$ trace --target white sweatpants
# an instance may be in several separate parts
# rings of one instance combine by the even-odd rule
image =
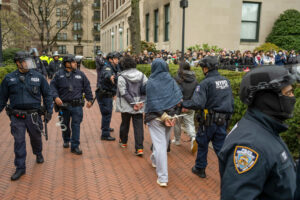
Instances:
[[[195,138],[196,136],[194,121],[194,119],[195,111],[191,110],[190,111],[186,113],[182,113],[182,114],[186,114],[185,116],[181,117],[180,118],[176,120],[176,123],[174,128],[174,132],[175,140],[178,141],[180,140],[181,136],[181,123],[183,123],[186,131],[190,138]]]
[[[167,127],[160,122],[160,121],[153,119],[155,120],[150,121],[148,125],[149,125],[149,130],[151,137],[153,145],[153,153],[151,157],[152,163],[156,165],[156,171],[158,178],[159,182],[163,183],[167,183],[168,181],[168,168],[167,153],[167,149],[170,137],[171,130],[172,128],[171,127]]]

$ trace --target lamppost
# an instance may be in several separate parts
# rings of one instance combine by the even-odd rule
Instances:
[[[114,37],[115,33],[113,32],[111,32],[112,40],[112,47],[111,48],[113,52],[114,50]]]
[[[123,37],[122,36],[123,32],[123,28],[121,27],[119,28],[120,38],[120,51],[124,50],[123,49]]]
[[[1,23],[1,19],[0,21],[0,67],[3,66],[3,60],[2,45],[2,38]],[[1,12],[2,1],[3,0],[0,0],[0,10]]]
[[[183,23],[182,28],[182,46],[181,61],[185,60],[184,59],[184,53],[185,37],[185,10],[188,6],[188,0],[180,0],[180,7],[183,8],[183,18],[182,25]]]

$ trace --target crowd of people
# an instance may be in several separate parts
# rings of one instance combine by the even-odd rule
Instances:
[[[195,164],[190,171],[201,178],[206,178],[207,159],[209,142],[212,142],[213,148],[219,159],[219,166],[221,178],[221,199],[295,199],[296,183],[296,172],[293,159],[283,140],[279,137],[279,133],[287,130],[284,121],[293,117],[294,106],[296,102],[292,86],[299,79],[293,71],[277,65],[286,64],[292,57],[295,63],[298,57],[292,51],[288,56],[280,50],[275,57],[275,66],[270,67],[266,66],[257,68],[246,74],[241,83],[240,97],[242,102],[249,106],[245,115],[228,134],[227,131],[230,119],[234,111],[234,100],[229,79],[218,74],[218,66],[234,60],[236,55],[242,63],[254,64],[258,62],[265,65],[263,51],[254,56],[248,51],[243,58],[236,52],[231,52],[227,57],[227,52],[223,51],[219,54],[213,52],[187,52],[185,61],[180,62],[177,77],[171,77],[168,64],[178,62],[181,55],[164,52],[151,55],[146,51],[138,57],[116,52],[109,53],[104,57],[103,53],[99,51],[96,58],[97,84],[97,89],[93,95],[88,78],[79,68],[74,55],[65,55],[61,63],[49,85],[42,71],[37,68],[40,60],[26,52],[17,52],[14,60],[18,69],[5,77],[0,88],[0,112],[5,108],[11,120],[11,131],[15,141],[14,147],[16,172],[12,175],[11,180],[15,181],[26,173],[26,149],[25,134],[28,130],[33,151],[36,156],[36,162],[40,164],[44,162],[41,135],[43,128],[41,114],[46,122],[51,120],[54,106],[61,120],[63,148],[70,148],[70,152],[80,156],[83,152],[80,146],[80,125],[83,119],[83,106],[91,109],[96,99],[99,105],[101,116],[101,134],[100,139],[104,141],[113,141],[117,139],[110,134],[115,130],[110,126],[113,110],[113,101],[116,101],[116,111],[121,113],[122,120],[119,131],[119,144],[121,148],[127,148],[131,118],[133,123],[136,156],[144,156],[144,123],[148,126],[152,142],[152,153],[150,157],[153,166],[156,170],[157,184],[162,187],[167,187],[169,182],[168,167],[168,154],[170,147],[171,135],[173,128],[175,132],[173,143],[180,146],[181,124],[191,139],[191,151],[198,150]],[[198,84],[191,66],[195,66],[196,60],[206,78]],[[137,63],[151,64],[151,77],[146,77],[143,73],[136,69]],[[194,121],[196,117],[199,125],[196,133]],[[190,56],[196,59],[193,65],[189,62]],[[194,112],[199,111],[197,118]]]
[[[218,59],[219,67],[230,66],[242,67],[247,66],[251,67],[265,65],[282,65],[295,64],[300,63],[300,53],[293,50],[288,52],[288,51],[279,50],[278,52],[274,51],[267,51],[265,52],[261,50],[259,51],[246,51],[242,52],[239,50],[234,51],[224,50],[217,52],[214,50],[206,51],[202,50],[196,51],[188,50],[184,55],[184,60],[188,63],[193,67],[197,67],[203,58],[210,56],[216,56]],[[180,51],[176,51],[175,53],[163,50],[156,53],[150,52],[146,50],[138,56],[135,56],[135,59],[138,64],[151,64],[155,58],[159,57],[165,60],[169,64],[179,64],[182,55]]]

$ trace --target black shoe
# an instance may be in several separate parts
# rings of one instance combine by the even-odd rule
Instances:
[[[115,138],[110,136],[106,137],[102,137],[101,135],[101,140],[111,141],[115,141]]]
[[[42,154],[40,154],[36,156],[36,163],[40,164],[44,162],[44,159]]]
[[[18,180],[21,176],[25,174],[25,169],[17,169],[15,173],[11,176],[11,180],[13,181]]]
[[[80,155],[82,154],[82,150],[78,147],[77,147],[73,149],[71,149],[71,152],[75,154]]]
[[[63,148],[69,148],[70,144],[69,146],[69,142],[64,142],[63,144]]]
[[[197,169],[195,166],[192,168],[192,172],[201,178],[206,178],[205,168],[201,168]]]
[[[114,129],[113,128],[109,128],[110,133],[111,132],[114,132]]]

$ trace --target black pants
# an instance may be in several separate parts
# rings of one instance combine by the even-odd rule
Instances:
[[[128,138],[129,129],[130,125],[130,120],[132,117],[134,130],[135,144],[135,149],[143,149],[144,134],[143,125],[143,114],[135,114],[125,113],[121,113],[122,120],[120,128],[120,139],[123,144],[127,144]]]

